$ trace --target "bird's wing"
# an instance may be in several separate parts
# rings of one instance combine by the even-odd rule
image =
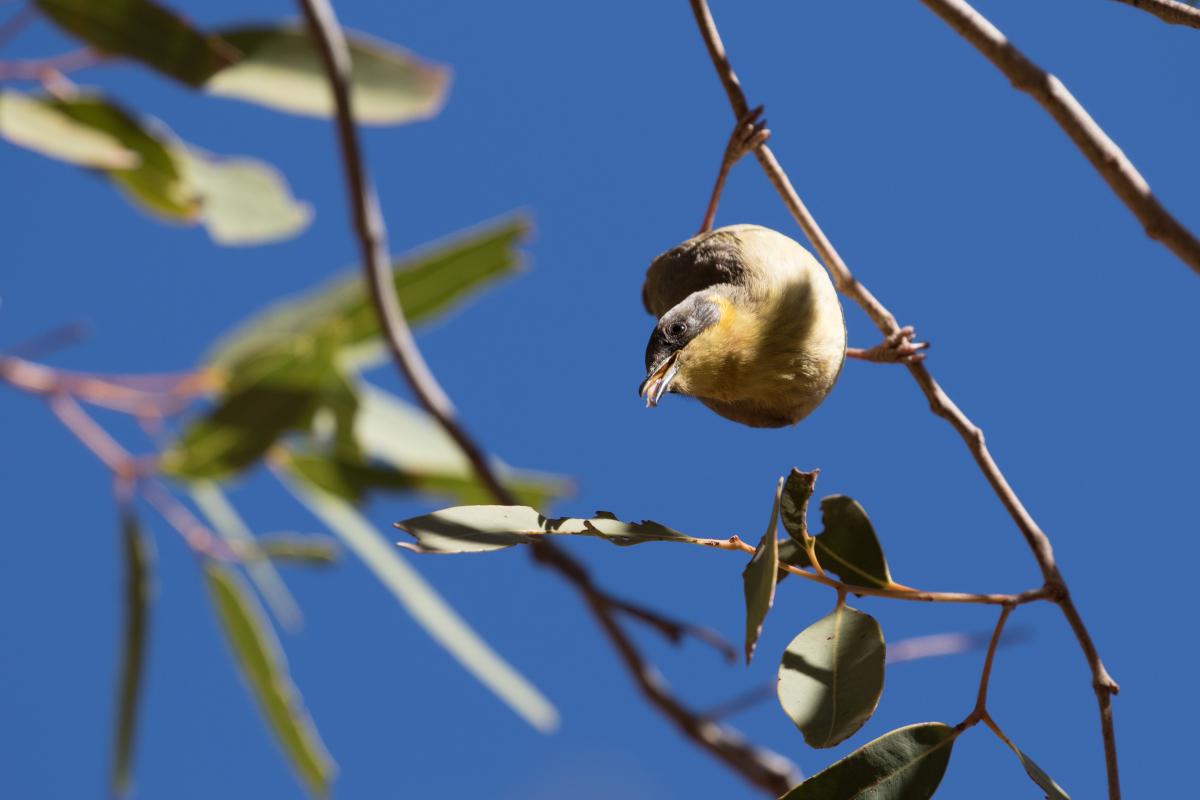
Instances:
[[[747,280],[746,268],[741,259],[738,237],[754,226],[731,226],[699,235],[658,256],[648,268],[643,288],[643,303],[649,313],[659,318],[692,293],[710,286],[723,283],[742,284]]]

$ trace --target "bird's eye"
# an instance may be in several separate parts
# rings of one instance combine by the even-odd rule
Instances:
[[[671,336],[676,337],[680,336],[685,333],[687,329],[687,325],[682,322],[674,322],[668,328],[668,332]]]

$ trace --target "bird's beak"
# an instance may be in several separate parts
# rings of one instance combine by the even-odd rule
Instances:
[[[675,351],[653,369],[639,387],[639,396],[645,397],[648,408],[656,407],[661,398],[668,390],[679,369],[678,361],[679,351]]]

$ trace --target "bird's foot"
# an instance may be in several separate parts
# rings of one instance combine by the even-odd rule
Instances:
[[[770,131],[766,129],[766,121],[760,118],[765,108],[760,105],[741,117],[736,124],[725,149],[715,185],[699,233],[706,233],[712,229],[719,200],[728,174],[732,167],[743,157],[766,142],[770,135]]]
[[[747,154],[766,142],[770,136],[770,132],[766,127],[766,120],[761,118],[765,107],[761,105],[746,113],[736,124],[728,142],[724,156],[724,161],[727,167],[731,167]]]
[[[905,326],[889,336],[882,342],[870,348],[847,348],[846,357],[881,363],[895,363],[914,364],[923,360],[925,356],[924,350],[930,347],[929,342],[916,342],[912,340],[916,333],[912,326]]]

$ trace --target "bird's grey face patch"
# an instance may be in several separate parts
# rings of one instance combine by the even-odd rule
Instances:
[[[719,321],[721,313],[719,306],[700,292],[692,295],[666,313],[658,322],[650,338],[646,351],[646,368],[648,372],[652,371],[672,354],[682,349],[699,334]]]

